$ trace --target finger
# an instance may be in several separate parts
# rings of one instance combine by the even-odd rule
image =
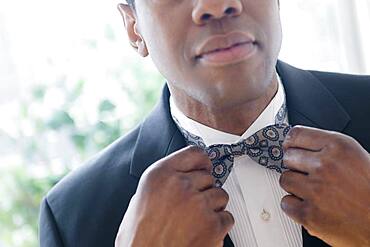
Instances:
[[[294,195],[299,198],[304,200],[309,193],[308,179],[307,175],[300,173],[292,171],[286,171],[284,172],[283,172],[279,179],[280,186],[287,192]]]
[[[210,189],[203,191],[205,197],[207,197],[208,203],[210,208],[216,212],[221,211],[225,209],[227,204],[229,200],[229,196],[225,190],[221,188],[215,187],[210,188]]]
[[[232,228],[235,222],[233,215],[228,211],[225,210],[217,212],[217,216],[219,217],[221,228],[221,236],[225,237]]]
[[[298,224],[304,225],[305,221],[305,205],[304,201],[300,199],[293,195],[287,195],[282,198],[281,203],[281,207],[284,213],[285,213]]]
[[[192,181],[192,185],[193,184],[195,189],[199,191],[203,191],[213,187],[214,185],[214,179],[210,172],[205,170],[196,170],[198,171],[193,171],[188,173],[189,176]]]
[[[288,133],[283,143],[284,150],[292,147],[295,148],[301,148],[310,150],[315,151],[320,151],[328,142],[330,140],[331,134],[329,131],[319,129],[310,127],[302,126],[293,126]]]
[[[318,157],[320,153],[315,151],[305,150],[307,149],[293,148],[288,148],[284,153],[283,159],[283,163],[287,168],[304,173],[309,174],[314,168],[318,166],[320,162],[319,157]]]
[[[171,159],[172,161],[173,162],[168,162],[172,168],[176,170],[177,171],[184,172],[188,172],[196,170],[206,170],[210,172],[211,172],[212,168],[212,164],[206,152],[202,149],[198,147],[194,146],[189,146],[175,152],[167,157],[166,159]]]

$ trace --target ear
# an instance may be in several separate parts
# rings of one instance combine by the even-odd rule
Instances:
[[[145,42],[138,29],[138,25],[136,14],[132,8],[130,6],[126,4],[120,3],[117,7],[120,12],[123,19],[126,30],[130,43],[130,44],[140,55],[144,57],[148,56],[148,51]]]

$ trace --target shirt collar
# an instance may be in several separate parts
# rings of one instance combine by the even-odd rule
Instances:
[[[247,138],[259,130],[267,126],[275,123],[275,117],[281,107],[285,101],[285,93],[283,85],[280,78],[277,73],[278,83],[278,88],[277,92],[273,98],[267,106],[263,111],[247,130],[240,136],[217,130],[202,124],[194,120],[187,117],[176,105],[174,101],[172,96],[170,96],[170,109],[172,117],[176,118],[179,125],[183,128],[189,132],[202,138],[206,146],[209,146],[215,144],[230,144],[235,143],[243,139]]]

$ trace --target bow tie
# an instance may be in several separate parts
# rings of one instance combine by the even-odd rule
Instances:
[[[194,145],[199,147],[206,151],[213,165],[212,174],[215,180],[215,186],[222,187],[231,171],[234,163],[234,157],[245,155],[247,155],[257,163],[269,169],[272,169],[280,173],[287,169],[283,163],[283,151],[282,144],[291,127],[290,125],[284,123],[286,116],[286,107],[284,103],[275,117],[275,124],[263,128],[249,137],[234,144],[215,144],[207,147],[201,137],[195,135],[182,128],[176,118],[174,118],[188,145]]]

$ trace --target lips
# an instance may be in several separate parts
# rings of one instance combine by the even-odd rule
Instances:
[[[196,54],[196,58],[200,58],[204,55],[221,50],[223,50],[231,48],[231,47],[243,44],[250,43],[254,43],[256,42],[254,37],[250,34],[238,31],[234,31],[224,35],[216,35],[209,38],[197,49]]]

